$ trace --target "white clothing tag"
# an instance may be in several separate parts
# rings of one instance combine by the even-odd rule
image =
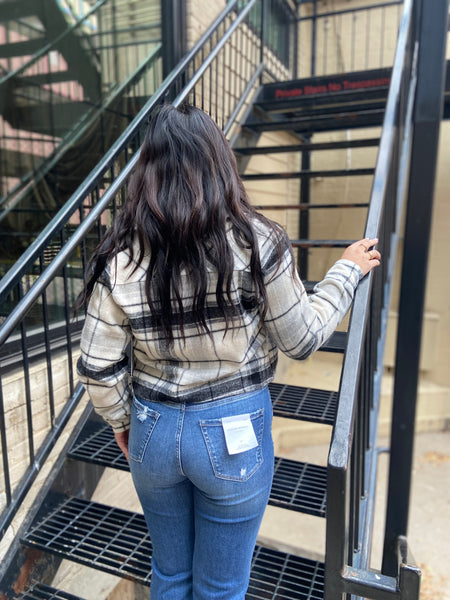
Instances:
[[[240,415],[222,418],[222,424],[226,441],[227,448],[230,455],[239,453],[256,447],[258,444],[249,414],[243,414],[245,415]]]

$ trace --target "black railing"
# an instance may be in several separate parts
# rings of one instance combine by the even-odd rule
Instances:
[[[396,46],[392,44],[399,25],[403,0],[397,0],[381,3],[371,6],[364,6],[335,11],[329,10],[326,4],[320,7],[318,0],[298,3],[298,44],[296,77],[300,78],[330,74],[345,73],[392,66]]]
[[[18,262],[0,281],[0,306],[5,307],[4,321],[0,326],[0,348],[11,341],[21,349],[16,364],[13,384],[22,385],[24,403],[15,409],[23,414],[21,436],[22,467],[17,467],[21,453],[14,452],[16,466],[12,467],[7,403],[10,368],[7,377],[2,366],[7,358],[0,358],[0,429],[3,463],[3,478],[6,506],[1,518],[0,531],[4,533],[48,452],[80,397],[80,390],[74,379],[73,361],[80,324],[72,321],[70,308],[80,288],[86,259],[110,223],[117,209],[126,198],[126,180],[137,160],[143,134],[152,111],[163,101],[172,101],[176,105],[187,99],[208,111],[227,132],[231,131],[238,113],[244,108],[263,73],[263,59],[269,62],[272,72],[277,68],[276,57],[271,62],[270,51],[265,51],[261,39],[255,35],[250,19],[251,11],[257,8],[262,0],[251,0],[239,7],[237,0],[228,5],[224,11],[143,107],[126,131],[120,136],[90,175],[26,251]],[[40,336],[47,366],[40,379],[40,386],[30,386],[32,363],[29,340],[31,336]],[[38,446],[36,439],[37,428],[34,417],[36,402],[42,407],[46,398],[48,403],[47,427],[39,434],[46,439]],[[66,367],[66,389],[59,392],[58,398],[70,397],[70,401],[54,406],[56,370],[61,361]],[[46,257],[56,245],[59,251],[49,265]],[[280,76],[286,76],[286,69],[279,68]],[[268,31],[262,24],[261,31]]]
[[[405,562],[405,528],[393,539],[389,530],[390,569],[381,573],[369,570],[373,514],[373,502],[377,463],[377,424],[387,315],[403,210],[408,191],[411,152],[414,127],[413,108],[424,82],[417,79],[417,61],[423,51],[418,39],[420,2],[405,1],[373,185],[365,236],[379,238],[383,256],[382,267],[363,281],[356,292],[348,334],[348,344],[344,361],[339,394],[339,405],[328,461],[328,498],[326,568],[326,600],[335,600],[345,594],[370,598],[418,598],[420,583],[420,570]],[[413,425],[409,422],[408,435],[402,442],[404,452],[411,454]],[[410,473],[411,464],[404,465],[397,459],[397,477],[401,477],[404,468]],[[397,502],[396,511],[406,512],[409,499],[402,494],[402,506]],[[445,37],[446,19],[442,18],[442,31],[436,34]],[[407,412],[403,398],[394,399],[394,412],[396,402],[402,402],[403,410]],[[391,498],[391,514],[396,514],[395,499]],[[428,71],[432,71],[435,58],[428,63]],[[430,150],[437,140],[429,138]],[[429,172],[434,171],[430,169],[422,175],[429,179]],[[445,56],[441,55],[439,62],[443,63]]]

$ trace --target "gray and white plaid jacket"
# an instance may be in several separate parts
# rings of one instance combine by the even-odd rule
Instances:
[[[183,280],[184,340],[174,324],[174,345],[170,348],[161,332],[155,329],[145,294],[145,275],[149,260],[147,255],[139,268],[132,274],[136,264],[127,265],[130,254],[123,252],[113,259],[96,285],[89,304],[81,340],[81,355],[78,362],[78,371],[96,411],[118,432],[129,428],[131,395],[151,400],[182,402],[205,402],[261,389],[273,379],[276,366],[278,349],[294,359],[306,359],[329,338],[350,307],[355,290],[362,276],[360,268],[352,261],[338,260],[309,297],[292,266],[293,260],[288,237],[283,240],[283,258],[280,268],[276,268],[275,240],[266,227],[257,222],[258,241],[268,300],[268,311],[262,323],[260,305],[250,271],[250,252],[239,247],[230,232],[229,239],[234,255],[232,295],[238,314],[224,336],[225,324],[216,302],[216,274],[213,268],[208,271],[207,320],[212,336],[203,333],[189,317],[192,304],[192,290],[188,277]],[[126,351],[131,341],[134,348],[134,368],[131,382]]]

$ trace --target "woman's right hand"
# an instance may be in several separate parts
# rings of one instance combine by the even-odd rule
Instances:
[[[364,275],[370,272],[374,268],[380,265],[381,255],[379,251],[372,248],[378,243],[378,239],[372,239],[366,238],[355,242],[346,248],[341,258],[349,260],[357,264],[361,269]]]

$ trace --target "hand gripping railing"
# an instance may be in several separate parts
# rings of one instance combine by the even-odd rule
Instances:
[[[103,234],[118,206],[125,199],[127,179],[138,158],[142,135],[153,110],[163,101],[172,101],[177,105],[186,99],[206,109],[227,132],[264,69],[264,47],[261,32],[268,32],[263,23],[255,24],[255,15],[265,15],[264,11],[257,11],[262,0],[249,0],[246,4],[236,0],[229,4],[194,47],[170,74],[84,182],[0,282],[0,306],[10,304],[11,308],[0,328],[0,351],[5,342],[17,342],[18,354],[17,367],[23,380],[26,417],[24,421],[24,444],[28,435],[28,465],[21,479],[13,482],[8,457],[8,424],[5,415],[7,377],[0,373],[0,427],[6,507],[0,522],[0,531],[2,535],[11,521],[21,500],[30,487],[35,475],[81,395],[80,389],[74,382],[72,346],[76,341],[80,325],[71,321],[70,306],[77,292],[87,256]],[[39,394],[40,405],[47,396],[51,424],[43,444],[35,451],[33,433],[33,394]],[[33,366],[30,339],[41,344],[40,358],[46,358],[47,374],[42,376],[47,388],[44,392],[30,388],[30,370]],[[69,387],[66,393],[70,400],[63,406],[57,406],[58,395],[53,388],[53,363],[62,352],[68,373]],[[46,253],[56,243],[62,247],[55,258],[47,265]],[[64,299],[60,306],[55,306],[58,297]],[[0,365],[9,359],[0,355]]]
[[[348,333],[348,344],[342,370],[337,417],[333,433],[328,462],[327,530],[325,600],[342,599],[343,594],[379,600],[397,599],[406,600],[417,600],[419,596],[420,570],[406,562],[405,538],[397,538],[398,549],[397,570],[386,574],[370,570],[370,556],[377,460],[377,420],[389,299],[404,202],[407,197],[414,126],[413,109],[421,83],[417,69],[421,51],[419,36],[422,21],[418,16],[422,4],[414,0],[406,0],[400,29],[372,191],[365,236],[370,238],[379,237],[381,253],[390,259],[362,281],[356,293]],[[446,9],[442,23],[446,23]]]

